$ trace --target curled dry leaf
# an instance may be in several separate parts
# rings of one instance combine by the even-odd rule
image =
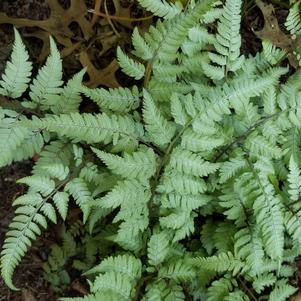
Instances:
[[[71,23],[76,22],[79,26],[85,39],[88,40],[93,34],[91,24],[87,18],[87,8],[84,1],[71,0],[71,6],[67,9],[62,8],[62,7],[57,0],[46,0],[51,12],[49,18],[45,20],[33,20],[22,18],[18,18],[10,17],[5,13],[0,13],[0,24],[6,23],[8,24],[12,24],[16,26],[37,27],[42,29],[46,31],[57,39],[59,36],[63,36],[71,38],[73,34],[69,27]]]
[[[289,35],[284,33],[281,29],[279,25],[278,21],[276,17],[274,8],[272,4],[267,4],[260,0],[256,0],[256,3],[263,15],[264,19],[264,26],[262,30],[253,32],[262,40],[268,40],[278,47],[284,50],[288,53],[288,58],[291,65],[296,68],[298,67],[298,61],[293,53],[297,48],[300,43],[300,39],[293,40]]]
[[[299,294],[293,296],[293,297],[290,298],[290,301],[301,301],[301,293],[297,293]]]
[[[86,85],[93,88],[99,86],[103,86],[111,88],[120,86],[115,76],[115,72],[119,69],[119,66],[116,59],[112,60],[112,62],[105,68],[100,70],[95,67],[91,61],[86,51],[84,51],[80,53],[80,57],[79,58],[82,65],[87,68],[87,72],[90,78],[89,82],[85,82]]]

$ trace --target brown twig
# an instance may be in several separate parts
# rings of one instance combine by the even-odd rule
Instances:
[[[238,278],[239,282],[242,284],[243,288],[252,299],[252,300],[257,301],[258,301],[258,300],[253,293],[247,286],[243,280],[239,277]]]
[[[133,301],[137,301],[140,300],[140,296],[141,290],[146,282],[154,277],[154,273],[150,273],[152,274],[147,275],[139,280],[137,285],[136,292],[135,297],[134,295]]]
[[[97,11],[100,11],[102,3],[102,0],[95,0],[94,9],[95,13]],[[96,23],[98,19],[99,15],[97,14],[93,14],[93,16],[91,22],[91,26],[93,27]]]
[[[109,15],[101,12],[94,9],[89,9],[88,12],[93,14],[99,16],[109,19],[116,20],[134,22],[144,21],[153,18],[153,15],[148,16],[146,17],[136,18],[132,18],[117,16]]]
[[[107,20],[111,27],[113,31],[116,35],[119,39],[120,38],[120,34],[119,33],[115,27],[112,21],[112,19],[108,18],[107,19]],[[107,6],[107,4],[106,0],[104,0],[104,6],[105,12],[105,16],[108,16],[109,14]]]

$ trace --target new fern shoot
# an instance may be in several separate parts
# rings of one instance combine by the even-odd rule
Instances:
[[[87,247],[94,259],[79,265],[89,281],[90,293],[86,297],[60,299],[66,301],[164,301],[198,300],[215,301],[238,301],[257,300],[284,301],[297,291],[288,280],[295,272],[293,262],[301,253],[301,153],[300,145],[301,113],[301,70],[288,74],[288,67],[279,67],[286,54],[265,43],[263,50],[255,55],[243,55],[240,51],[241,0],[216,1],[212,0],[190,1],[185,8],[162,0],[139,0],[141,5],[162,18],[142,36],[137,28],[133,32],[133,51],[130,56],[118,48],[117,55],[122,70],[135,79],[144,79],[144,85],[118,89],[89,88],[81,85],[84,69],[66,83],[62,82],[62,66],[60,56],[54,41],[50,39],[51,52],[45,64],[32,81],[32,66],[19,34],[15,29],[15,41],[12,54],[0,81],[0,92],[6,99],[0,106],[0,167],[40,154],[30,175],[18,181],[28,186],[27,192],[14,200],[15,214],[6,235],[1,254],[1,274],[6,284],[12,289],[16,289],[13,280],[14,271],[27,251],[42,231],[60,219],[67,219],[69,201],[73,199],[82,212],[82,220],[95,242]],[[83,94],[99,106],[99,113],[83,113],[79,110]],[[47,274],[55,266],[49,265],[45,267]],[[209,30],[208,23],[217,25]],[[292,32],[298,36],[299,28]]]

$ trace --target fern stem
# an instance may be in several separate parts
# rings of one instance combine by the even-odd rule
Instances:
[[[163,158],[162,159],[158,167],[154,176],[154,180],[151,186],[151,190],[152,194],[150,199],[148,203],[149,204],[148,206],[150,210],[151,208],[152,201],[155,195],[155,191],[157,186],[159,183],[161,173],[164,167],[167,165],[170,158],[171,153],[174,148],[176,143],[181,137],[185,131],[192,123],[194,119],[191,119],[179,132],[171,142],[168,147]]]
[[[150,60],[148,62],[145,70],[144,83],[143,85],[145,89],[146,88],[148,87],[149,80],[150,81],[153,65],[154,59],[155,61],[155,56]]]
[[[0,106],[5,109],[13,110],[19,113],[20,114],[24,114],[22,113],[26,112],[39,117],[43,117],[43,115],[39,112],[38,111],[23,107],[20,101],[13,100],[7,101],[8,100],[4,97],[1,97],[0,95]]]
[[[131,300],[136,301],[137,301],[141,300],[141,296],[140,295],[141,291],[144,286],[144,285],[147,281],[152,279],[155,275],[156,277],[156,273],[152,273],[150,274],[149,274],[144,277],[140,278],[140,280],[139,280],[136,288],[136,292],[134,298]]]
[[[260,126],[262,125],[267,121],[282,114],[282,113],[286,113],[292,110],[300,109],[300,107],[294,107],[286,110],[282,111],[276,113],[265,117],[261,119],[242,134],[237,137],[231,142],[223,148],[222,148],[220,152],[217,153],[213,160],[215,162],[221,158],[223,154],[225,154],[229,150],[237,143],[243,139],[246,138],[252,133]]]
[[[112,18],[107,18],[107,20],[111,27],[113,31],[116,35],[119,39],[120,38],[120,34],[119,33],[116,29],[111,19]],[[107,7],[107,3],[106,0],[104,0],[104,4],[105,14],[108,15],[109,15]]]
[[[247,137],[261,125],[265,123],[264,122],[275,116],[276,114],[273,115],[268,117],[266,117],[262,119],[257,123],[251,127],[246,131],[242,134],[237,137],[230,143],[223,148],[222,149],[215,157],[213,160],[215,162],[221,158],[223,154],[227,153],[233,146],[243,139],[247,138]]]
[[[241,283],[244,289],[251,298],[252,300],[257,301],[258,301],[258,300],[253,293],[251,289],[249,289],[245,283],[241,278],[242,277],[238,277],[239,282]]]

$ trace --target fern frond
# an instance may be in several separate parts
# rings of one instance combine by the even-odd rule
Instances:
[[[183,126],[188,122],[188,117],[184,109],[183,105],[180,100],[177,94],[173,94],[171,98],[171,113],[176,123]]]
[[[285,25],[287,30],[288,30],[293,37],[294,39],[301,34],[301,29],[300,10],[299,11],[300,2],[298,1],[297,0],[289,10],[289,13],[286,19]]]
[[[162,267],[159,271],[159,277],[175,280],[176,282],[187,281],[195,277],[195,272],[191,265],[186,263],[186,262],[179,260],[175,262],[172,262]]]
[[[224,298],[226,298],[232,290],[233,288],[233,280],[230,278],[226,276],[214,281],[211,285],[208,290],[207,301],[217,301],[224,300]]]
[[[294,287],[289,284],[288,284],[286,279],[279,279],[281,280],[277,281],[275,287],[271,293],[269,299],[269,301],[283,301],[288,300],[288,297],[292,296],[297,290],[298,289]]]
[[[228,296],[223,300],[227,301],[250,301],[249,296],[241,290],[235,290],[234,292],[230,292]]]
[[[223,12],[219,20],[218,25],[216,39],[214,45],[218,54],[209,54],[211,60],[221,66],[225,66],[224,72],[230,71],[234,71],[238,70],[241,66],[244,58],[240,54],[241,38],[239,34],[240,30],[240,26],[241,18],[240,13],[242,4],[241,0],[227,0],[223,8]]]
[[[169,242],[168,238],[164,232],[162,232],[157,234],[153,234],[149,240],[148,245],[148,259],[150,264],[154,266],[158,266],[160,264],[165,260],[167,256],[170,251],[170,245],[169,247],[170,242]]]
[[[214,242],[212,239],[217,227],[215,223],[210,219],[208,219],[204,224],[202,227],[201,231],[201,235],[200,239],[204,247],[204,248],[209,255],[211,255],[215,247]]]
[[[96,293],[99,291],[106,293],[111,293],[118,300],[122,300],[126,301],[131,299],[130,298],[132,291],[132,283],[130,279],[124,275],[119,273],[116,273],[112,271],[100,275],[96,277],[96,278],[91,288],[92,293]]]
[[[152,78],[148,86],[152,96],[156,101],[165,102],[169,102],[171,97],[174,93],[179,93],[183,94],[188,93],[192,91],[192,87],[191,86],[184,83],[179,82],[181,83],[176,82],[171,86],[169,82],[162,81],[161,79],[159,80]]]
[[[225,221],[218,223],[216,229],[214,234],[213,232],[213,239],[215,248],[218,250],[218,253],[225,252],[232,252],[233,248],[233,246],[234,236],[237,230],[236,226],[230,221],[225,220]]]
[[[276,158],[276,159],[281,157],[282,153],[281,149],[274,143],[269,142],[267,139],[262,136],[256,135],[251,135],[247,141],[246,140],[246,145],[249,149],[252,154],[259,156],[269,157]]]
[[[219,205],[223,208],[224,212],[223,213],[227,218],[227,219],[235,221],[235,225],[239,227],[245,224],[246,221],[248,217],[245,210],[246,206],[246,199],[241,191],[240,191],[235,187],[236,185],[234,186],[234,190],[232,186],[222,189],[223,193],[219,198]]]
[[[45,177],[33,175],[33,176],[24,177],[24,178],[18,180],[18,183],[26,184],[36,191],[41,193],[44,196],[46,196],[52,193],[55,188],[55,182],[49,178],[47,177]]]
[[[167,219],[160,218],[160,224],[164,227],[175,229],[174,236],[172,242],[173,243],[179,242],[180,241],[190,236],[194,233],[195,229],[195,227],[194,220],[197,215],[196,213],[192,212],[189,213],[191,214],[180,214],[180,219],[180,220],[184,220],[181,217],[184,216],[185,220],[181,226],[177,225],[174,221],[176,220],[179,215],[179,214],[173,214],[173,213],[168,216],[165,217]],[[168,224],[170,219],[171,222],[169,226]]]
[[[94,205],[94,200],[89,188],[88,183],[86,183],[83,179],[79,178],[75,178],[68,182],[64,189],[64,191],[70,194],[74,199],[83,212],[84,216],[84,222],[86,221],[90,213],[91,207],[93,203]]]
[[[173,18],[181,12],[182,8],[179,4],[180,3],[175,4],[167,2],[164,0],[138,0],[139,4],[143,7],[151,12],[155,15],[167,19],[171,19]]]
[[[133,142],[137,139],[142,136],[143,131],[141,125],[135,122],[131,117],[125,116],[113,115],[109,116],[104,113],[95,115],[88,114],[70,113],[71,114],[54,115],[40,119],[34,117],[32,121],[27,120],[22,122],[21,124],[28,128],[39,129],[46,129],[51,132],[55,132],[61,135],[78,141],[81,140],[92,143],[102,142],[107,143],[112,142],[116,144],[119,139],[129,140]]]
[[[133,31],[132,38],[132,43],[134,47],[134,49],[133,54],[134,54],[144,60],[148,60],[152,58],[153,54],[152,47],[151,48],[148,44],[140,34],[138,29],[136,26]]]
[[[268,71],[267,73],[255,80],[247,79],[248,80],[243,79],[236,81],[230,85],[226,84],[222,87],[227,96],[230,100],[232,105],[235,106],[237,100],[237,106],[239,106],[241,100],[248,99],[248,98],[258,96],[264,93],[268,87],[270,87],[278,83],[280,77],[288,72],[287,68],[283,68],[279,67],[280,68],[274,68]]]
[[[44,138],[40,132],[35,131],[31,131],[22,126],[17,125],[19,121],[18,114],[15,112],[6,110],[4,116],[0,120],[0,150],[2,154],[0,158],[0,167],[4,166],[11,163],[13,161],[19,161],[30,158],[36,153],[40,152],[44,144]]]
[[[177,57],[177,50],[180,48],[186,37],[188,30],[198,22],[208,10],[214,1],[215,0],[205,0],[207,1],[198,2],[193,9],[189,9],[187,12],[179,14],[179,16],[169,21],[166,25],[159,21],[155,26],[150,27],[149,32],[146,34],[144,39],[146,43],[152,50],[152,56],[147,55],[147,59],[145,56],[145,53],[137,48],[138,56],[141,54],[143,59],[143,55],[147,60],[154,58],[154,64],[159,60],[169,62],[173,60]],[[153,1],[151,2],[148,0],[147,1],[153,5]],[[159,3],[159,0],[156,0],[156,3]],[[141,46],[141,41],[139,43]]]
[[[56,208],[63,219],[64,220],[66,219],[68,208],[69,199],[69,195],[67,193],[63,192],[57,192],[53,197],[53,201],[56,207]]]
[[[158,192],[165,193],[178,193],[184,195],[186,194],[197,195],[206,191],[207,187],[204,180],[194,176],[181,174],[173,171],[174,172],[167,172],[163,175],[161,184],[158,185],[157,190]]]
[[[129,57],[122,51],[120,47],[118,47],[117,50],[117,56],[118,62],[123,72],[129,76],[132,77],[137,80],[141,79],[144,75],[145,71],[145,69],[144,65],[136,61],[135,61]]]
[[[41,207],[40,209],[43,214],[51,221],[55,224],[57,223],[57,217],[55,209],[52,204],[45,202]],[[16,211],[17,212],[18,208]]]
[[[239,273],[243,268],[244,267],[244,263],[238,259],[230,252],[226,253],[221,253],[216,256],[206,257],[202,257],[196,258],[192,260],[193,265],[204,268],[204,269],[211,270],[218,272],[233,272],[234,275]]]
[[[143,113],[143,117],[146,124],[146,129],[151,138],[154,143],[160,146],[164,146],[170,142],[175,133],[175,127],[172,123],[167,121],[162,115],[156,106],[150,94],[145,90],[144,90],[143,94],[144,98]]]
[[[253,231],[248,228],[243,228],[235,234],[235,239],[234,248],[236,256],[242,260],[246,261],[245,269],[249,269],[251,274],[259,274],[260,269],[263,264],[264,256],[264,251],[262,247],[262,242],[259,236],[258,230],[256,227],[252,227]]]
[[[98,265],[97,265],[85,273],[85,275],[104,273],[108,272],[113,271],[116,273],[119,273],[128,277],[134,281],[140,279],[141,275],[142,269],[141,261],[133,256],[129,255],[118,255],[120,256],[106,258]]]
[[[103,110],[111,110],[115,112],[128,112],[135,109],[139,106],[139,92],[136,86],[133,86],[131,89],[127,88],[103,89],[105,88],[91,89],[84,87],[82,88],[82,92],[88,97],[92,100]]]
[[[0,82],[0,94],[6,96],[17,98],[21,96],[26,90],[31,79],[32,64],[29,60],[29,56],[27,51],[17,30],[14,27],[15,40],[13,45],[13,49],[10,60],[7,64],[3,74],[2,75],[2,79]]]
[[[160,280],[156,282],[148,283],[148,285],[146,287],[145,301],[154,301],[161,300],[167,296],[169,292],[168,286],[164,280],[162,279],[160,279]]]
[[[268,254],[274,259],[281,259],[283,253],[284,239],[284,235],[283,218],[281,212],[281,206],[280,201],[277,196],[274,195],[274,191],[273,187],[264,176],[260,175],[257,179],[261,188],[261,194],[255,201],[253,206],[257,222],[261,229],[262,233],[263,243]]]
[[[300,135],[300,131],[298,127],[295,126],[286,132],[285,139],[282,146],[286,154],[285,155],[286,162],[289,162],[290,158],[293,157],[293,159],[298,165],[301,164],[301,156],[300,143],[301,139]]]
[[[87,70],[83,69],[71,78],[63,89],[60,95],[60,101],[57,101],[54,106],[51,106],[52,111],[56,114],[66,114],[79,111],[79,107],[82,100],[80,93],[82,92],[82,87],[83,77],[86,71]]]
[[[233,177],[243,169],[247,166],[247,161],[240,156],[236,156],[238,157],[231,158],[230,160],[223,163],[220,168],[220,183],[224,183],[228,180]]]
[[[170,162],[170,166],[174,168],[179,172],[189,175],[203,177],[216,172],[219,167],[219,163],[212,163],[205,161],[202,157],[187,150],[180,148],[176,148],[173,152],[171,156]]]
[[[161,203],[163,208],[180,208],[184,211],[189,211],[194,210],[209,203],[212,200],[210,196],[203,194],[193,195],[185,194],[183,195],[174,193],[170,193],[165,195],[161,198]]]
[[[40,194],[36,193],[32,193],[25,196],[21,196],[19,199],[15,200],[15,205],[21,205],[16,211],[16,215],[10,225],[2,248],[1,257],[1,274],[6,284],[13,290],[17,290],[12,281],[13,272],[32,243],[41,232],[40,227],[47,228],[47,222],[44,216],[40,212],[41,208],[45,209],[44,212],[47,213],[47,208],[43,207],[45,205],[46,199],[44,200]],[[29,180],[25,182],[29,183]]]
[[[277,279],[274,273],[263,273],[255,277],[254,277],[252,285],[254,289],[257,293],[261,293],[266,287],[270,287],[276,283]]]
[[[99,199],[96,200],[95,205],[99,206],[103,208],[111,208],[115,209],[116,208],[122,204],[127,204],[125,203],[131,202],[135,199],[139,200],[144,193],[145,189],[145,185],[144,187],[138,180],[134,179],[130,179],[130,180],[119,181],[110,192],[103,197]]]
[[[47,109],[53,105],[57,102],[59,98],[58,94],[62,92],[61,85],[63,84],[62,77],[62,63],[60,58],[60,54],[53,39],[50,36],[50,55],[47,60],[45,64],[39,71],[37,77],[33,81],[33,82],[30,86],[30,92],[29,94],[33,102],[45,109]]]
[[[289,187],[290,189],[288,190],[290,197],[291,200],[294,201],[298,200],[301,194],[301,177],[300,170],[296,162],[295,161],[293,156],[292,155],[289,163],[289,167],[290,173],[289,171],[288,177]]]
[[[124,178],[130,179],[134,178],[144,180],[146,180],[153,176],[156,170],[156,158],[155,154],[152,149],[148,148],[142,148],[136,152],[129,154],[125,153],[124,157],[120,157],[116,155],[109,154],[94,148],[92,150],[108,167],[112,172]]]
[[[278,48],[269,41],[268,40],[264,40],[263,42],[262,40],[263,52],[263,53],[268,62],[272,65],[276,65],[279,62],[285,57],[286,53],[284,50]]]
[[[197,133],[190,128],[188,128],[184,133],[182,137],[181,146],[193,152],[203,152],[208,150],[209,149],[213,149],[217,148],[225,143],[225,141],[224,137],[216,136],[218,135],[207,136],[201,135]]]

